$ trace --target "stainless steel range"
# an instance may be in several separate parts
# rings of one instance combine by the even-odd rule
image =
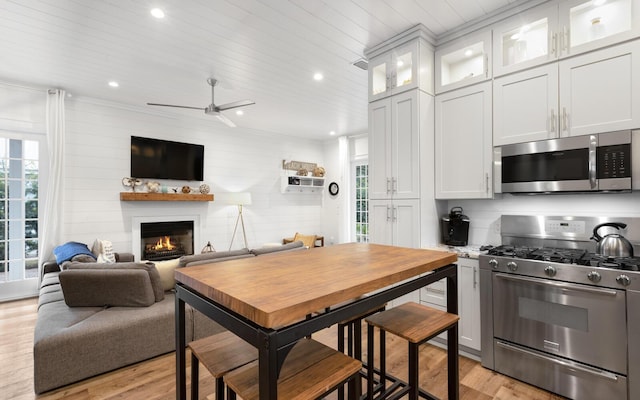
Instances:
[[[619,222],[627,226],[621,232],[632,244],[636,254],[640,254],[640,218],[561,217],[551,216],[510,216],[501,216],[502,245],[479,257],[481,302],[482,366],[573,399],[640,399],[640,257],[606,257],[596,254],[596,242],[591,239],[595,227],[606,222]],[[601,234],[614,234],[615,226],[604,226],[597,231]]]

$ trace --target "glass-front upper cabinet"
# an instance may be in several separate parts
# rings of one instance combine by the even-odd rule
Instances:
[[[369,101],[372,101],[418,87],[433,94],[433,70],[431,66],[433,62],[433,51],[420,39],[415,39],[405,44],[371,58],[369,62]]]
[[[537,65],[558,57],[558,47],[556,29],[558,25],[558,14],[557,3],[552,4],[554,5],[538,7],[514,16],[498,24],[494,28],[493,42],[494,54],[493,72],[496,77],[507,73]]]
[[[460,39],[442,46],[439,46],[435,53],[435,88],[436,94],[442,92],[477,83],[491,78],[491,31],[487,31],[466,35]]]
[[[572,55],[635,37],[640,34],[640,0],[570,0],[559,2],[560,32],[560,56]]]

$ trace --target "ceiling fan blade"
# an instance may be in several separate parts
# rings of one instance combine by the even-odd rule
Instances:
[[[236,127],[235,123],[219,112],[215,114],[215,116],[216,118],[230,127]]]
[[[221,105],[220,106],[216,106],[216,110],[221,111],[236,108],[255,104],[255,102],[250,100],[240,100],[242,101],[238,101]]]
[[[177,108],[193,109],[200,110],[205,110],[205,108],[203,107],[195,107],[187,106],[175,105],[167,104],[151,103],[147,103],[147,105],[156,106],[172,107]]]

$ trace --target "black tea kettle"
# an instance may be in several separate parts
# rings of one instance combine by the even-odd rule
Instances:
[[[606,235],[602,237],[597,233],[598,229],[604,226],[614,227],[617,229],[624,229],[628,225],[618,222],[608,222],[597,225],[594,229],[592,239],[596,241],[596,254],[607,257],[633,257],[634,255],[633,245],[622,235],[615,233]]]
[[[469,218],[463,214],[463,209],[460,207],[453,207],[450,211],[449,215],[442,217],[441,222],[442,241],[447,245],[456,246],[466,246],[468,242],[469,225],[470,223]]]

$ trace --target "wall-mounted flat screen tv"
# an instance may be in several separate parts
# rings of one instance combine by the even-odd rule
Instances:
[[[131,136],[131,176],[137,178],[164,179],[199,181],[203,181],[204,146],[200,145],[133,136]]]

